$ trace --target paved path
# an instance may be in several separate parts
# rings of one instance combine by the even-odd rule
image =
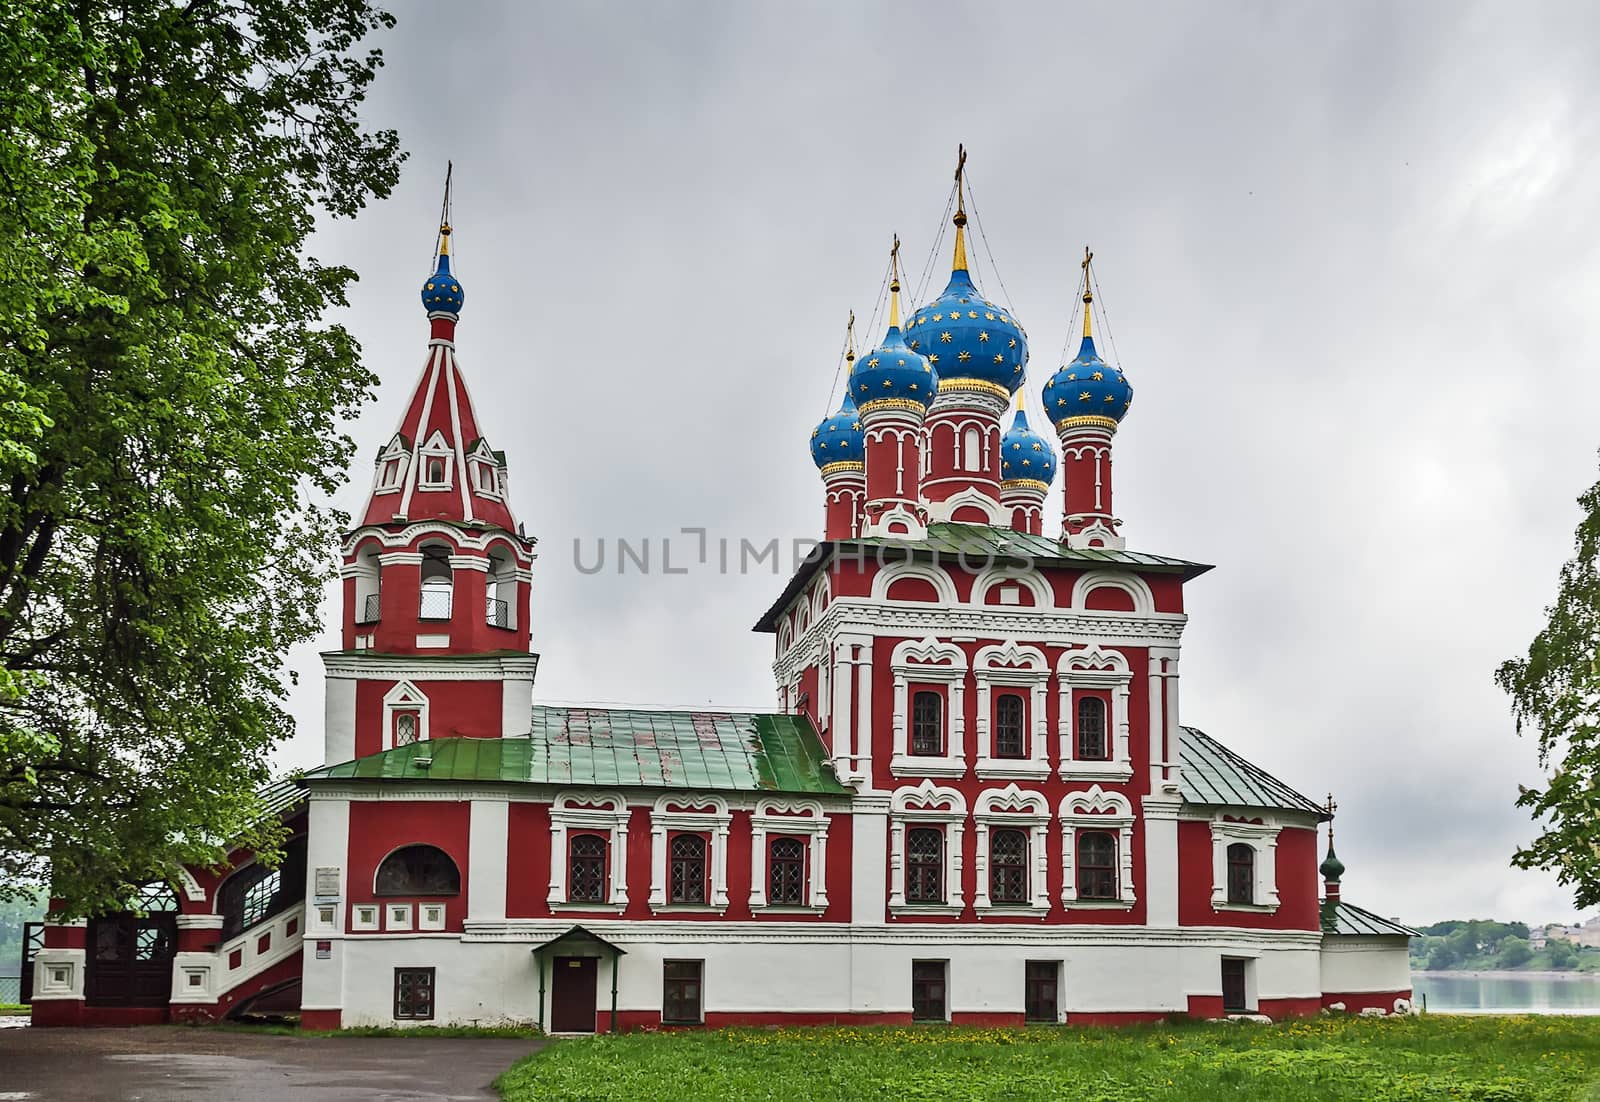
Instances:
[[[549,1042],[535,1039],[461,1038],[324,1038],[285,1036],[181,1027],[146,1027],[119,1029],[0,1029],[0,1102],[218,1102],[448,1102],[498,1099],[491,1082],[516,1060]]]

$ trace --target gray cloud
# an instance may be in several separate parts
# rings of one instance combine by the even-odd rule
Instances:
[[[1118,503],[1132,546],[1220,564],[1190,587],[1183,715],[1313,795],[1335,790],[1352,899],[1418,921],[1467,914],[1546,919],[1573,913],[1553,878],[1508,869],[1509,853],[1533,828],[1509,801],[1537,769],[1490,675],[1536,631],[1577,516],[1571,498],[1594,477],[1597,340],[1586,316],[1600,284],[1592,195],[1600,190],[1593,129],[1595,11],[1575,4],[1518,12],[1487,4],[1068,8],[1049,5],[405,5],[371,110],[374,122],[398,126],[413,157],[399,193],[352,224],[328,224],[317,250],[364,273],[347,315],[384,387],[353,433],[362,447],[343,505],[361,504],[372,449],[390,431],[423,360],[425,328],[418,301],[445,159],[456,161],[458,268],[468,292],[458,347],[491,442],[510,451],[516,506],[543,545],[534,587],[542,698],[753,704],[771,700],[768,640],[747,631],[782,583],[770,575],[584,576],[572,566],[573,538],[666,536],[694,524],[734,538],[814,537],[822,522],[819,485],[804,448],[811,425],[827,411],[845,311],[869,314],[893,230],[918,268],[936,235],[957,141],[968,144],[978,209],[1015,309],[1029,324],[1035,394],[1067,337],[1081,245],[1091,242],[1120,355],[1139,397],[1118,444]],[[300,733],[280,760],[306,764],[320,756],[320,669],[311,647],[293,655]]]

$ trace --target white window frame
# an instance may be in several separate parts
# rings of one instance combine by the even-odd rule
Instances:
[[[383,906],[385,930],[391,932],[409,932],[413,927],[413,908],[411,903],[385,903]]]
[[[964,721],[964,697],[968,666],[965,652],[957,645],[927,637],[920,640],[907,640],[897,645],[891,655],[893,682],[893,751],[890,763],[891,774],[898,777],[963,777],[967,774]],[[910,703],[910,686],[913,681],[920,683],[942,684],[947,688],[943,711],[945,754],[938,756],[911,755],[909,751]]]
[[[492,451],[481,439],[467,456],[468,475],[471,492],[479,496],[500,500],[504,495],[503,472]],[[485,488],[482,483],[484,471],[489,471],[490,488]]]
[[[378,931],[381,927],[381,904],[351,904],[351,931]]]
[[[781,913],[809,912],[820,913],[828,906],[826,883],[826,847],[829,819],[818,801],[763,799],[751,817],[751,866],[752,886],[749,903],[752,912],[769,911]],[[806,880],[803,905],[769,904],[767,898],[769,854],[768,834],[805,837],[806,841]]]
[[[602,911],[622,912],[627,904],[627,840],[630,811],[624,796],[614,792],[560,792],[550,805],[551,841],[550,878],[546,900],[551,910]],[[598,903],[568,901],[569,836],[571,832],[601,834],[607,838],[608,885],[607,900]]]
[[[446,905],[442,903],[418,903],[417,927],[419,931],[444,931],[446,924]]]
[[[1014,782],[1003,789],[987,789],[979,796],[974,813],[976,836],[974,908],[980,912],[1007,914],[1045,914],[1050,908],[1047,881],[1048,861],[1047,846],[1047,829],[1050,819],[1048,803],[1042,792],[1021,790]],[[1022,829],[1028,836],[1029,901],[1025,904],[991,902],[990,894],[989,843],[991,830],[1001,828]]]
[[[1086,790],[1070,791],[1061,801],[1058,812],[1062,841],[1062,873],[1061,902],[1067,909],[1130,909],[1136,902],[1132,854],[1132,831],[1135,819],[1131,804],[1122,793],[1104,790],[1097,784]],[[1080,830],[1110,831],[1117,839],[1118,897],[1110,900],[1079,900],[1076,888],[1076,859],[1077,835]]]
[[[976,774],[981,779],[1042,779],[1049,776],[1047,704],[1048,684],[1051,674],[1049,662],[1043,651],[1035,647],[1011,642],[983,647],[976,653],[973,664],[977,706],[975,738],[977,743]],[[1027,697],[1028,756],[1020,760],[993,757],[993,696],[996,689],[1022,689]]]
[[[1087,648],[1068,650],[1057,662],[1059,749],[1059,775],[1063,780],[1126,781],[1132,777],[1129,706],[1132,671],[1127,659],[1121,652],[1092,645]],[[1110,699],[1107,736],[1110,741],[1111,759],[1103,761],[1077,759],[1077,713],[1073,690],[1109,691]]]
[[[898,789],[891,800],[890,841],[890,880],[889,911],[895,915],[958,915],[965,907],[962,885],[962,841],[968,808],[964,797],[956,789],[933,784],[932,780],[924,780],[920,785]],[[906,836],[908,828],[926,825],[942,827],[944,834],[944,885],[945,902],[941,904],[911,903],[906,900]]]
[[[444,438],[440,431],[436,431],[423,445],[418,454],[417,489],[423,491],[450,491],[453,487],[453,472],[454,450]],[[428,476],[429,472],[429,462],[433,459],[441,459],[443,463],[443,480],[430,480]]]
[[[373,495],[401,492],[404,488],[410,456],[409,450],[402,437],[397,434],[379,455],[375,466]],[[384,478],[384,473],[391,461],[395,463],[395,477],[391,480]]]
[[[410,680],[403,680],[396,683],[383,697],[384,710],[383,715],[382,749],[387,750],[396,748],[394,738],[397,713],[412,712],[417,713],[418,725],[416,744],[429,740],[429,699]]]
[[[1275,913],[1281,904],[1277,884],[1276,851],[1281,825],[1265,817],[1261,823],[1238,821],[1218,812],[1211,821],[1213,884],[1211,901],[1213,910],[1264,913]],[[1227,897],[1227,848],[1234,843],[1248,844],[1253,851],[1254,898],[1258,901],[1250,904],[1230,903]]]
[[[729,829],[732,817],[726,801],[720,797],[698,796],[664,796],[658,799],[651,813],[652,837],[651,885],[649,904],[653,912],[688,911],[712,911],[721,914],[728,906],[727,877],[727,858]],[[710,890],[708,904],[671,903],[668,899],[668,850],[669,832],[705,833],[710,837]]]

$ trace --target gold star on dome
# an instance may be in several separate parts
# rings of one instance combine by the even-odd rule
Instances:
[[[1021,450],[1021,443],[1014,442],[1012,446],[1013,450]]]
[[[908,384],[908,389],[912,392],[916,392],[918,389],[918,384],[914,383]]]
[[[829,424],[829,432],[838,431],[838,424]]]
[[[856,431],[860,431],[862,427],[860,421],[852,422],[852,429]]]
[[[1113,395],[1109,394],[1105,396],[1104,402],[1112,402],[1115,400]]]
[[[1001,322],[1009,324],[1009,320],[1005,314],[1001,314],[1000,317]]]
[[[819,450],[825,450],[827,446],[825,441],[819,445]]]
[[[963,350],[959,353],[958,360],[961,362],[968,362],[971,358],[971,354],[968,350]]]
[[[873,357],[868,362],[868,367],[875,368],[879,365],[879,358]]]
[[[1076,373],[1069,373],[1067,377],[1069,381],[1076,381]]]
[[[811,435],[811,438],[814,439],[819,435],[819,429],[814,429]]]
[[[937,322],[943,320],[943,314],[937,313],[932,316],[932,320]]]
[[[1002,353],[996,353],[993,358],[994,362],[997,364],[1002,364],[1004,358]]]
[[[904,358],[899,358],[897,361],[897,366],[904,367],[906,362]]]
[[[1037,452],[1042,450],[1042,444],[1035,442],[1032,446],[1033,451]]]
[[[1092,373],[1091,378],[1096,381],[1103,381],[1105,375],[1100,371],[1096,371]]]
[[[977,319],[979,315],[977,311],[969,311],[967,316],[971,319]]]
[[[978,340],[982,343],[986,343],[989,339],[989,334],[985,331],[979,333]]]
[[[959,301],[964,304],[968,303],[970,300],[967,298],[961,298]]]
[[[866,393],[870,387],[865,383],[860,384],[860,390],[862,393]]]
[[[1010,338],[1008,344],[1009,347],[1016,348],[1017,342],[1015,338]]]
[[[1089,401],[1091,398],[1091,393],[1088,391],[1082,391],[1079,395],[1079,401]]]
[[[945,332],[941,332],[940,337],[941,342],[948,343],[952,341],[952,334],[946,330]]]
[[[431,291],[435,289],[435,284],[431,282],[427,283],[427,289]]]
[[[937,353],[931,353],[926,357],[930,363],[935,365],[938,363],[939,357]]]
[[[914,339],[910,344],[911,349],[914,351],[919,347],[920,342]]]
[[[1022,464],[1025,468],[1031,466],[1031,461],[1025,458],[1022,462]]]
[[[893,384],[893,380],[885,379],[883,382],[883,386],[886,388],[891,388]],[[1087,398],[1087,393],[1085,393],[1084,397]]]
[[[992,321],[995,320],[996,316],[993,312],[986,312],[984,316],[986,320]]]
[[[1057,403],[1058,407],[1065,407],[1067,404],[1067,400],[1063,397],[1058,399]],[[864,390],[867,388],[863,387],[862,389]]]
[[[923,366],[924,373],[928,373],[932,371],[930,367],[926,362]],[[936,356],[932,356],[928,359],[936,361],[937,357]]]

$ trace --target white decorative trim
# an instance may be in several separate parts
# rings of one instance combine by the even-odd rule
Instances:
[[[929,780],[923,780],[918,786],[898,788],[891,799],[890,843],[890,891],[888,905],[891,914],[958,914],[964,907],[962,884],[962,841],[967,810],[966,800],[957,789],[935,785]],[[940,825],[944,832],[944,877],[945,901],[943,905],[907,902],[905,894],[906,870],[906,832],[908,825]]]
[[[970,486],[940,501],[929,501],[927,505],[930,521],[938,522],[949,521],[957,509],[964,507],[974,507],[982,510],[990,526],[1006,526],[1008,522],[1004,510],[998,501]],[[972,483],[974,473],[981,479],[983,472],[964,472],[960,475],[938,481],[959,481],[965,483]],[[925,490],[932,483],[924,483]]]
[[[1211,902],[1214,910],[1275,913],[1280,904],[1277,882],[1276,852],[1281,825],[1267,817],[1260,823],[1231,821],[1218,811],[1211,820],[1212,854],[1212,885]],[[1235,843],[1247,844],[1253,851],[1253,902],[1249,904],[1229,903],[1227,896],[1227,847]]]
[[[418,904],[418,922],[417,927],[419,931],[444,931],[446,923],[446,907],[445,903],[426,902]]]
[[[355,931],[378,931],[381,926],[380,918],[381,910],[379,904],[351,904],[351,911],[350,930]]]
[[[477,533],[435,520],[421,519],[407,524],[398,531],[376,525],[365,525],[350,532],[341,546],[342,553],[348,557],[358,545],[369,539],[376,540],[383,547],[405,549],[427,536],[441,536],[454,543],[459,550],[486,550],[494,541],[503,541],[515,551],[519,564],[530,564],[538,557],[532,550],[537,542],[534,538],[515,534],[496,528],[487,529]]]
[[[974,908],[980,913],[996,909],[1011,913],[1046,913],[1050,906],[1047,885],[1048,856],[1046,846],[1046,831],[1050,817],[1048,804],[1042,793],[1022,790],[1014,782],[1003,789],[986,789],[978,799],[974,814],[976,832]],[[989,839],[991,828],[1015,827],[1026,829],[1028,836],[1029,901],[1025,904],[1010,902],[999,904],[990,902]]]
[[[1045,778],[1050,772],[1046,702],[1050,668],[1045,654],[1036,647],[1010,642],[982,647],[974,657],[973,670],[976,683],[976,772],[979,779]],[[998,758],[993,755],[992,691],[996,686],[1026,689],[1026,713],[1027,755],[1021,759]]]
[[[560,792],[551,801],[549,813],[551,826],[550,879],[546,901],[552,906],[599,909],[611,906],[625,907],[628,901],[627,884],[627,838],[630,813],[625,796],[615,792]],[[608,891],[606,899],[598,903],[569,902],[567,880],[569,863],[568,834],[570,829],[607,835]]]
[[[392,687],[383,697],[382,749],[387,750],[395,748],[395,725],[398,713],[415,713],[417,717],[417,730],[415,742],[420,743],[429,739],[429,700],[410,680],[402,680]]]
[[[187,867],[179,866],[177,876],[185,898],[191,902],[205,902],[207,894]]]
[[[455,459],[455,448],[445,440],[443,432],[437,429],[418,450],[418,455],[416,490],[426,492],[448,491],[452,490]],[[436,460],[442,464],[442,477],[438,479],[429,479],[430,462]],[[452,417],[456,416],[453,402],[452,402]]]
[[[413,926],[413,911],[411,903],[390,903],[383,904],[384,918],[384,927],[387,932],[409,932]]]
[[[1126,657],[1119,652],[1092,644],[1086,648],[1067,650],[1057,662],[1059,735],[1058,756],[1060,777],[1067,780],[1126,781],[1132,777],[1129,703],[1132,672]],[[1077,712],[1073,698],[1075,689],[1110,689],[1111,705],[1107,719],[1110,760],[1077,760]]]
[[[82,1000],[84,996],[84,982],[87,951],[83,949],[46,947],[38,950],[33,958],[34,980],[31,999],[35,1002],[66,1000]]]
[[[1035,569],[997,563],[988,567],[974,579],[968,604],[978,608],[992,607],[985,604],[989,590],[1001,585],[1015,585],[1029,591],[1034,599],[1033,609],[1052,610],[1056,603],[1054,593],[1047,580]]]
[[[1090,526],[1079,532],[1066,534],[1066,543],[1070,548],[1079,549],[1095,548],[1113,550],[1126,550],[1126,538],[1116,533],[1103,519],[1096,519]],[[1069,521],[1079,518],[1069,517]]]
[[[441,681],[502,681],[509,677],[531,679],[536,675],[539,656],[535,654],[430,656],[426,655],[353,654],[344,651],[332,651],[321,654],[327,677],[334,679],[357,680],[379,679]]]
[[[1101,588],[1119,589],[1129,594],[1132,599],[1135,615],[1150,615],[1156,612],[1153,594],[1145,580],[1135,573],[1125,571],[1096,570],[1086,572],[1075,581],[1071,598],[1071,607],[1085,611],[1088,596],[1095,590]]]
[[[929,637],[919,640],[906,640],[895,647],[890,658],[893,681],[891,774],[909,777],[923,776],[960,777],[966,774],[964,719],[964,690],[968,666],[965,653],[959,646]],[[909,749],[909,729],[911,714],[909,685],[913,681],[941,683],[947,687],[942,716],[945,727],[945,754],[936,756],[911,755]]]
[[[695,909],[723,912],[728,904],[726,867],[729,829],[732,817],[726,800],[720,797],[691,794],[660,796],[651,812],[652,837],[651,888],[649,902],[653,912]],[[673,904],[668,901],[668,830],[709,834],[710,840],[710,898],[705,906]],[[678,811],[668,810],[673,805],[680,807]]]
[[[919,579],[932,584],[940,605],[957,605],[959,601],[954,582],[947,571],[937,566],[913,560],[897,560],[889,563],[875,573],[872,581],[871,600],[875,603],[891,602],[887,592],[895,582],[906,579]],[[894,604],[924,605],[928,602],[915,602],[893,601]]]
[[[751,840],[751,891],[749,903],[752,911],[808,909],[819,913],[828,906],[826,883],[826,849],[829,819],[818,802],[813,800],[787,800],[772,798],[761,801],[750,820]],[[802,909],[791,905],[772,905],[767,902],[769,833],[807,836],[807,870],[805,902]]]
[[[1132,860],[1132,830],[1135,820],[1133,809],[1127,798],[1118,792],[1104,790],[1097,784],[1088,789],[1069,792],[1061,801],[1058,811],[1062,841],[1062,879],[1061,902],[1067,908],[1116,907],[1129,908],[1136,902]],[[1118,896],[1116,900],[1078,900],[1075,873],[1077,831],[1082,830],[1113,830],[1117,833]]]

